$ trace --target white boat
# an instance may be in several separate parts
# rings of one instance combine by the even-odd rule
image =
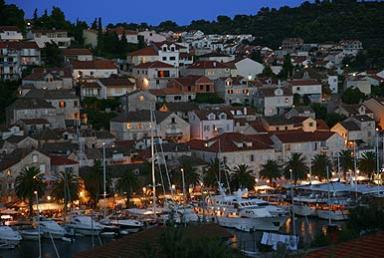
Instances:
[[[240,230],[247,231],[263,230],[264,231],[276,231],[280,229],[286,221],[287,217],[283,211],[274,206],[269,204],[269,203],[259,199],[247,199],[242,197],[246,191],[238,191],[231,195],[226,195],[220,186],[220,194],[207,198],[207,209],[206,211],[210,217],[214,219],[218,224],[225,227],[236,228]]]
[[[39,222],[40,228],[40,230],[45,238],[49,238],[60,239],[66,235],[67,234],[66,230],[55,221],[50,219],[44,218],[41,217]]]
[[[293,211],[296,215],[305,217],[310,216],[317,216],[317,212],[315,207],[313,206],[306,205],[302,204],[295,204],[293,207]]]
[[[71,216],[70,222],[67,226],[72,229],[77,233],[88,236],[91,235],[98,235],[103,231],[104,227],[103,225],[95,221],[90,217],[88,216],[77,215],[72,217]]]
[[[24,230],[19,230],[19,232],[24,240],[38,240],[40,236],[41,238],[43,234],[44,233],[36,229],[28,229]]]
[[[121,218],[115,217],[110,217],[110,218],[100,221],[102,225],[113,226],[118,227],[119,231],[136,232],[140,231],[144,226],[144,223],[140,221],[132,219]]]
[[[0,226],[0,248],[4,248],[9,249],[15,248],[20,242],[22,239],[22,237],[19,232],[16,231],[11,228],[12,227],[6,226]]]

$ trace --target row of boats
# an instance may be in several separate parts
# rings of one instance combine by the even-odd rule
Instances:
[[[31,224],[32,228],[26,229],[17,225],[0,226],[0,247],[13,248],[23,239],[29,240],[44,237],[54,239],[71,239],[78,235],[112,237],[137,232],[151,225],[166,223],[171,221],[176,223],[214,222],[224,227],[233,228],[243,231],[279,231],[290,215],[291,210],[294,214],[301,216],[316,216],[321,219],[336,220],[348,220],[348,210],[353,203],[350,192],[351,186],[339,183],[334,183],[333,188],[324,184],[322,185],[304,186],[300,187],[299,194],[290,199],[285,195],[285,202],[269,202],[262,196],[253,197],[248,195],[247,190],[240,190],[228,195],[221,186],[217,195],[208,195],[200,205],[178,204],[171,202],[165,202],[163,206],[149,207],[144,209],[134,208],[122,210],[105,218],[99,214],[87,215],[74,214],[67,219],[67,223],[43,217],[37,219]],[[359,186],[352,189],[361,193],[373,193],[372,187]]]

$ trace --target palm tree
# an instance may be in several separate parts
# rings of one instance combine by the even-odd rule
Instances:
[[[353,153],[349,150],[344,150],[339,153],[339,158],[340,166],[343,172],[344,181],[345,180],[346,180],[347,171],[353,169],[354,165],[354,160],[352,154]]]
[[[34,167],[27,167],[21,172],[19,176],[16,177],[15,182],[15,189],[17,197],[22,200],[27,200],[29,205],[29,213],[32,217],[33,209],[33,203],[35,196],[35,191],[37,191],[38,196],[43,196],[45,189],[45,184],[39,176],[40,170]]]
[[[124,194],[125,193],[126,194],[127,202],[126,202],[128,207],[130,202],[130,197],[133,192],[137,191],[140,187],[139,181],[132,171],[128,171],[118,179],[117,185],[116,187],[119,192]]]
[[[329,158],[324,154],[317,154],[312,161],[312,174],[319,177],[321,179],[326,178],[327,176],[327,166],[329,170],[330,171],[332,167],[332,164]]]
[[[275,160],[268,160],[264,165],[263,163],[262,168],[260,171],[260,177],[264,179],[268,179],[271,184],[273,180],[276,179],[280,178],[282,174],[281,167]]]
[[[218,178],[220,167],[220,162],[218,158],[214,158],[216,159],[211,160],[205,171],[203,178],[204,185],[207,187],[214,188],[218,186]]]
[[[288,180],[290,177],[290,170],[292,170],[292,174],[294,182],[295,185],[299,179],[303,179],[307,176],[306,175],[308,169],[306,165],[305,159],[301,154],[297,153],[293,153],[291,157],[286,164],[284,170],[284,175]]]
[[[200,176],[197,172],[196,169],[190,161],[184,160],[183,161],[180,168],[182,168],[184,172],[185,182],[186,187],[199,185],[198,184],[200,183]],[[181,172],[180,175],[178,178],[182,177],[181,176]]]
[[[69,202],[78,199],[79,191],[80,187],[78,177],[73,174],[74,173],[68,172],[61,172],[60,175],[60,179],[56,183],[53,189],[52,194],[58,199],[63,199],[64,201],[64,214],[68,213],[67,212],[67,206]]]
[[[231,176],[231,188],[234,189],[238,189],[242,187],[249,188],[247,189],[251,189],[254,187],[255,181],[255,177],[251,174],[253,174],[253,172],[249,167],[248,165],[242,164],[240,165],[239,165],[233,169],[233,173]]]
[[[366,152],[364,153],[363,153],[361,158],[359,161],[358,166],[359,170],[360,170],[367,175],[369,179],[371,179],[374,172],[375,172],[376,168],[376,154],[373,152]]]

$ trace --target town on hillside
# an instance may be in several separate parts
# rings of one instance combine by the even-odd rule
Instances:
[[[257,15],[231,18],[199,24],[196,20],[189,26],[180,26],[168,20],[158,26],[125,23],[104,25],[101,17],[89,24],[80,20],[72,23],[57,6],[41,14],[37,11],[29,18],[17,6],[0,2],[0,257],[127,257],[239,257],[369,257],[379,257],[384,227],[382,220],[384,191],[382,184],[384,165],[384,58],[364,33],[343,33],[339,39],[332,33],[312,38],[299,30],[284,33],[278,44],[261,39],[259,35],[241,28],[238,33],[229,32],[242,18],[254,22],[259,17],[272,20],[290,9],[262,9]],[[344,6],[346,1],[318,1],[301,4],[299,10]],[[376,5],[383,9],[383,3],[366,3],[360,3],[374,16]],[[371,251],[358,246],[363,242],[371,245]]]

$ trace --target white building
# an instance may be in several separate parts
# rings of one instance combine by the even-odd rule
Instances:
[[[23,40],[23,36],[19,29],[15,26],[0,26],[0,40],[5,41],[18,41]]]
[[[45,47],[47,43],[52,43],[56,44],[59,48],[66,48],[70,47],[71,42],[72,38],[68,36],[68,32],[64,30],[57,30],[54,29],[50,30],[32,30],[27,32],[27,39],[29,39],[35,41],[39,47],[39,48],[43,48]]]
[[[264,65],[252,60],[253,59],[246,58],[244,59],[239,61],[235,63],[235,66],[237,71],[237,75],[239,75],[248,79],[251,80],[255,79],[256,76],[262,73],[264,69]]]
[[[272,116],[284,113],[293,106],[293,98],[292,89],[289,87],[278,87],[268,86],[257,89],[255,103],[258,108],[261,109],[265,116]]]
[[[228,110],[213,109],[209,110],[195,110],[188,113],[188,119],[191,126],[191,139],[207,140],[217,136],[224,133],[233,132],[234,130],[234,122],[233,115]]]
[[[118,74],[118,71],[117,67],[113,61],[109,60],[104,60],[82,61],[75,61],[75,60],[71,62],[71,63],[73,70],[72,74],[74,79],[95,78],[107,78],[111,76],[111,75]]]
[[[137,87],[144,90],[149,89],[159,89],[167,87],[168,81],[172,78],[178,78],[178,69],[171,65],[160,61],[156,61],[152,62],[143,63],[133,67],[132,72],[132,76],[136,77],[137,81]]]
[[[142,36],[144,38],[144,42],[148,44],[152,42],[162,42],[166,41],[166,37],[160,34],[153,30],[146,30],[138,33],[138,36]]]
[[[193,140],[189,143],[192,153],[192,155],[202,159],[208,162],[217,158],[226,165],[229,169],[233,169],[237,166],[243,164],[248,166],[253,171],[253,175],[259,178],[259,172],[264,164],[269,160],[275,160],[276,158],[275,152],[271,141],[266,137],[258,135],[245,135],[237,133],[226,133],[208,140]]]
[[[303,97],[305,96],[309,98],[311,102],[321,102],[322,94],[322,86],[320,82],[316,80],[308,79],[309,80],[303,79],[295,79],[288,82],[291,84],[293,94],[297,94]]]

